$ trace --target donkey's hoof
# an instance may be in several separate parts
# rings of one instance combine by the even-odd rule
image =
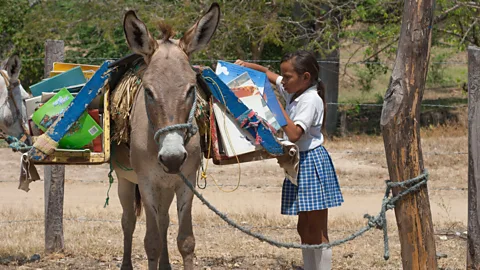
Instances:
[[[133,267],[131,262],[129,263],[122,263],[122,264],[120,269],[123,270],[133,270]]]
[[[160,265],[159,266],[159,270],[172,270],[171,264],[162,264]]]

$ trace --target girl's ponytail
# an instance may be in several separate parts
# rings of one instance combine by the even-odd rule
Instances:
[[[326,120],[326,113],[327,107],[326,100],[325,96],[326,90],[325,84],[319,79],[317,81],[317,92],[321,99],[322,99],[323,105],[323,114],[322,132],[323,133],[326,135],[326,124],[325,126]]]

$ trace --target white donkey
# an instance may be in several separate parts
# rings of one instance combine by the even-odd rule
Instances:
[[[30,96],[24,89],[20,83],[19,76],[21,68],[21,62],[18,56],[15,55],[10,57],[0,65],[0,134],[9,135],[19,139],[25,135],[26,143],[30,142],[30,137],[28,133],[28,125],[26,111],[26,106],[24,100]]]
[[[143,89],[139,91],[135,98],[130,118],[130,146],[124,145],[114,146],[112,159],[116,162],[112,162],[117,175],[119,196],[123,210],[122,225],[124,236],[124,255],[121,269],[132,269],[131,253],[132,249],[132,237],[135,227],[140,195],[146,214],[146,232],[144,244],[148,260],[148,269],[171,269],[169,261],[167,243],[167,232],[169,224],[169,211],[174,195],[177,195],[177,207],[179,226],[177,241],[178,248],[183,258],[184,269],[194,269],[193,263],[195,243],[192,226],[192,218],[191,214],[193,194],[177,174],[180,170],[194,186],[196,179],[196,173],[200,166],[201,154],[199,135],[194,135],[195,123],[179,126],[188,122],[189,116],[195,108],[197,77],[189,62],[190,55],[207,45],[215,32],[220,19],[220,7],[213,3],[207,13],[188,30],[180,40],[171,39],[172,32],[169,27],[162,26],[163,40],[154,40],[143,22],[131,11],[127,12],[124,19],[124,30],[129,47],[135,53],[143,57],[146,67],[142,77]],[[118,167],[117,163],[133,168],[130,172]],[[179,128],[167,132],[163,129],[174,125]]]

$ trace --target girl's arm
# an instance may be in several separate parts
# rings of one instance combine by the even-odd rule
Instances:
[[[288,115],[281,104],[280,103],[280,107],[285,118],[287,122],[287,125],[282,127],[283,130],[287,136],[289,140],[290,141],[294,143],[298,141],[300,139],[304,132],[303,128],[298,125],[295,124]]]
[[[284,116],[287,121],[287,125],[282,127],[283,131],[285,132],[289,140],[294,143],[300,139],[304,132],[303,128],[297,125],[295,125],[286,112],[281,104],[279,103],[282,110]],[[241,60],[236,60],[235,64],[239,65],[256,70],[262,72],[266,73],[267,77],[272,84],[276,84],[276,80],[280,75],[270,71],[269,69],[263,66],[253,63],[246,62]]]
[[[256,70],[262,72],[266,73],[267,77],[272,84],[276,84],[277,77],[281,76],[271,71],[266,67],[253,63],[247,62],[240,60],[236,60],[235,64],[239,65]]]

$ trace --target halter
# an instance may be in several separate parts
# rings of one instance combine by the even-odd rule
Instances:
[[[161,135],[171,131],[178,130],[186,130],[186,132],[184,140],[184,145],[187,145],[190,139],[197,133],[198,129],[193,123],[194,116],[196,109],[197,99],[196,90],[197,92],[197,87],[195,86],[194,102],[193,102],[189,115],[187,122],[188,123],[175,124],[161,128],[156,131],[154,135],[154,139],[157,144],[160,144],[159,139]],[[153,129],[153,124],[150,119],[148,112],[148,110],[146,110],[147,113],[147,117]]]
[[[6,84],[7,88],[8,91],[10,92],[14,89],[20,85],[20,80],[16,80],[15,82],[11,83],[9,79],[9,76],[2,70],[0,70],[0,74],[3,78]],[[16,104],[15,105],[16,107]]]
[[[198,127],[193,124],[194,117],[196,109],[197,101],[197,88],[199,83],[201,88],[203,86],[199,80],[199,74],[197,71],[197,85],[195,86],[195,90],[194,101],[190,111],[188,119],[186,123],[176,124],[164,127],[157,130],[154,134],[154,139],[157,144],[160,144],[159,139],[161,135],[171,131],[178,130],[186,130],[184,141],[184,145],[187,145],[189,141],[198,131]],[[131,54],[118,60],[110,65],[109,67],[127,66],[131,65],[138,68],[143,60],[142,56],[135,54]],[[148,112],[146,109],[147,118],[153,130],[155,130],[155,128]],[[188,61],[188,55],[182,50],[184,53]],[[145,104],[147,104],[146,99],[146,94],[145,97]],[[141,78],[142,77],[137,74],[137,77]]]

